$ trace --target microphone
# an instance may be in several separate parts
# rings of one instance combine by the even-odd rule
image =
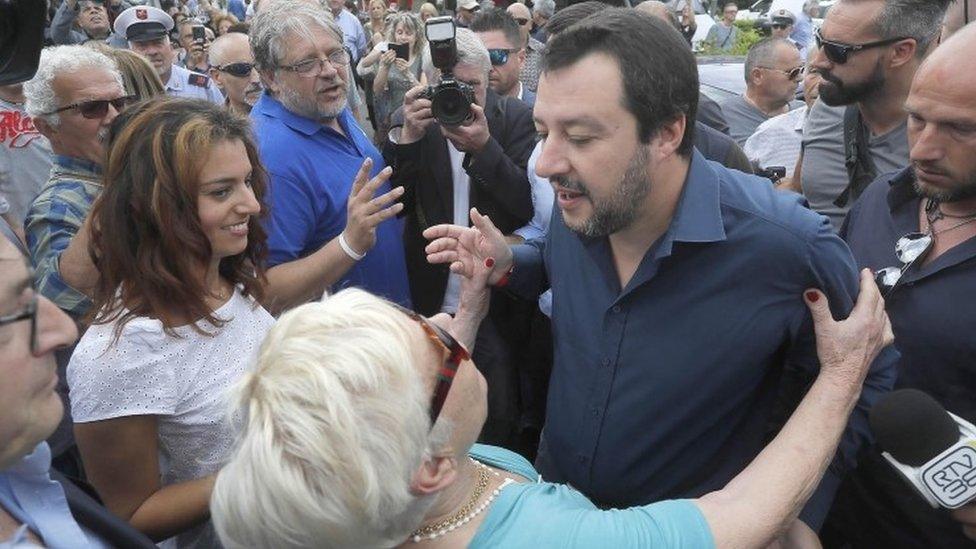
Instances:
[[[914,488],[934,508],[956,509],[976,498],[976,426],[947,411],[930,395],[916,389],[903,389],[887,394],[873,407],[869,415],[869,425],[883,456]]]

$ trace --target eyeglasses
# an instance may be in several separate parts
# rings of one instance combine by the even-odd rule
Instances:
[[[291,65],[286,65],[279,68],[294,72],[301,77],[315,77],[321,74],[325,69],[326,62],[337,68],[346,65],[349,61],[349,57],[345,50],[341,49],[329,54],[327,58],[307,59]]]
[[[237,63],[233,63],[215,67],[218,71],[227,73],[236,77],[246,77],[250,76],[255,67],[253,63],[238,62]]]
[[[489,56],[492,66],[499,66],[504,65],[508,62],[510,54],[519,52],[522,49],[488,49]]]
[[[897,258],[903,265],[899,267],[889,267],[878,270],[875,274],[875,281],[881,291],[883,298],[887,296],[897,285],[906,271],[916,262],[924,258],[932,247],[934,239],[930,233],[912,232],[902,237],[896,242],[895,249]]]
[[[449,354],[442,367],[438,369],[436,386],[432,395],[430,410],[431,428],[436,422],[442,409],[459,366],[464,361],[470,359],[470,353],[450,334],[417,313],[396,304],[392,304],[395,308],[415,321],[422,327],[429,339],[447,350]]]
[[[56,114],[71,109],[77,109],[85,119],[99,119],[104,118],[107,114],[109,105],[115,108],[116,111],[120,111],[134,100],[136,96],[125,96],[109,100],[97,100],[87,101],[71,104],[43,114],[48,115]]]
[[[38,294],[35,290],[30,301],[27,305],[24,310],[7,316],[0,316],[0,326],[1,326],[28,319],[30,320],[30,328],[31,332],[30,339],[30,351],[35,354],[38,348],[37,333]]]
[[[513,19],[517,22],[519,26],[524,26],[530,23],[530,19],[519,17],[518,17]]]
[[[772,29],[784,29],[790,26],[791,26],[791,24],[781,23],[772,23],[771,26]]]
[[[772,67],[758,66],[758,68],[780,72],[786,75],[790,81],[798,80],[801,77],[805,70],[804,66],[799,66],[788,70],[780,69]]]
[[[816,29],[815,34],[816,43],[818,48],[823,49],[825,56],[833,63],[838,64],[842,64],[846,63],[851,55],[860,51],[889,45],[910,37],[899,37],[860,44],[847,44],[823,39],[820,29]]]

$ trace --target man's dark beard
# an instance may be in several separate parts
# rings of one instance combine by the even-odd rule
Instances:
[[[976,172],[970,173],[965,182],[950,189],[937,189],[930,186],[921,187],[922,185],[914,175],[914,166],[913,169],[913,186],[917,194],[939,202],[948,203],[961,201],[976,198]]]
[[[868,78],[862,82],[856,83],[845,83],[837,78],[828,71],[820,71],[823,80],[818,87],[820,99],[827,105],[832,106],[850,105],[861,101],[882,90],[886,81],[886,77],[880,58]]]
[[[584,237],[597,238],[608,236],[629,227],[637,217],[652,184],[647,176],[647,152],[643,145],[638,145],[638,149],[630,161],[627,169],[620,182],[609,197],[598,202],[590,194],[581,182],[557,176],[551,178],[551,181],[569,190],[579,192],[591,200],[593,211],[589,219],[580,226],[567,225],[570,229]]]

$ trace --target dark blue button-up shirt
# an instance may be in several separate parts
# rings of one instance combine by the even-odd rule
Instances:
[[[948,410],[976,424],[976,307],[973,302],[976,291],[976,238],[972,238],[950,249],[932,261],[910,267],[885,299],[899,353],[897,388],[916,388],[929,393]],[[839,494],[837,519],[847,523],[846,532],[855,536],[855,546],[902,547],[972,547],[972,543],[963,536],[961,526],[943,510],[932,509],[909,487],[876,452],[867,452]],[[840,234],[850,246],[859,267],[877,269],[902,266],[895,253],[895,244],[900,237],[919,230],[920,197],[914,192],[912,171],[906,169],[880,177],[868,187],[850,211]]]
[[[268,235],[269,267],[310,255],[341,233],[347,221],[346,207],[353,180],[366,157],[373,158],[372,177],[385,167],[382,157],[346,108],[338,117],[343,133],[288,111],[280,102],[265,93],[251,111],[263,165],[270,174],[269,194],[270,217],[266,225]],[[338,281],[333,292],[352,285],[405,305],[410,303],[402,239],[402,222],[394,217],[381,223],[376,229],[376,243],[371,251]],[[391,189],[388,182],[377,188],[375,196],[381,196]]]
[[[553,294],[554,366],[551,379],[540,471],[547,480],[570,483],[603,506],[631,506],[668,498],[695,497],[722,487],[758,454],[770,435],[770,421],[786,365],[812,378],[818,367],[811,318],[801,295],[810,286],[824,290],[837,314],[847,316],[857,291],[858,278],[848,247],[835,235],[827,219],[805,208],[799,195],[776,192],[763,180],[724,168],[695,152],[681,197],[670,226],[646,254],[631,281],[621,289],[607,238],[585,239],[568,230],[557,210],[547,239],[516,247],[511,290],[529,296],[550,284]],[[816,529],[820,525],[843,469],[849,467],[867,429],[864,407],[893,384],[892,351],[887,351],[870,372],[860,404],[842,443],[840,456],[801,518]]]

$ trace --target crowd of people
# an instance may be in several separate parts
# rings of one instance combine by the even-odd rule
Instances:
[[[824,15],[817,0],[770,12],[770,31],[743,58],[743,93],[717,102],[702,93],[691,38],[708,1],[537,1],[533,4],[457,0],[456,4],[337,0],[61,0],[48,6],[43,45],[25,80],[0,77],[0,398],[0,547],[86,547],[970,547],[976,540],[976,502],[951,510],[931,507],[885,460],[868,427],[871,408],[894,388],[920,388],[964,420],[976,422],[974,312],[964,304],[976,283],[976,73],[965,69],[976,46],[971,0],[837,0]],[[736,41],[736,2],[710,7],[721,15],[705,41],[721,49]],[[452,37],[428,35],[427,21],[453,28]]]

